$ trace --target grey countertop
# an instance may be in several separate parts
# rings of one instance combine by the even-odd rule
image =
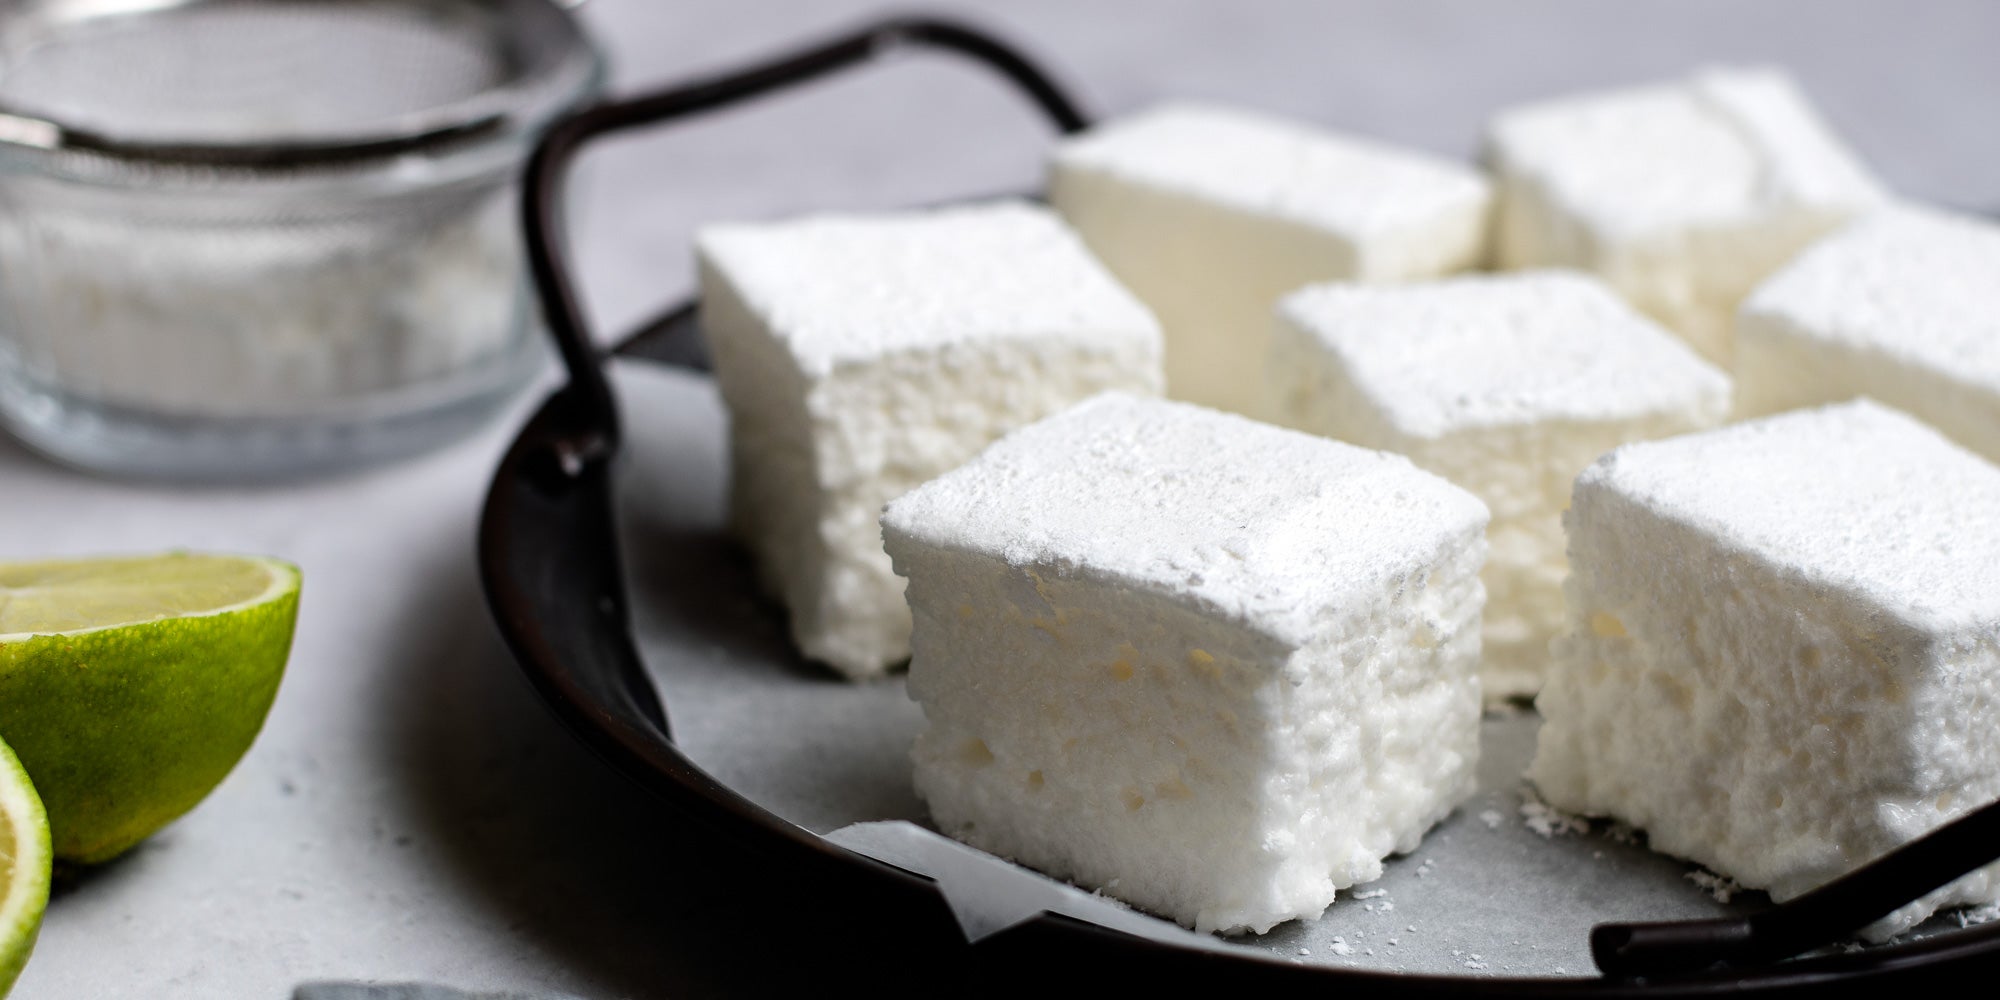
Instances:
[[[501,449],[526,411],[527,399],[487,433],[432,456],[348,478],[278,489],[202,490],[107,482],[57,468],[0,441],[0,558],[186,547],[271,552],[303,565],[307,591],[286,684],[259,743],[209,801],[123,860],[71,883],[52,900],[40,944],[14,995],[24,998],[286,997],[299,982],[322,979],[424,980],[481,990],[559,990],[591,998],[744,992],[809,963],[856,976],[888,946],[856,946],[855,930],[774,921],[793,904],[785,887],[734,880],[730,846],[679,826],[574,744],[534,700],[499,644],[481,598],[472,560],[476,507]],[[1980,1],[1880,2],[1164,2],[938,3],[1008,33],[1054,65],[1095,111],[1120,111],[1169,95],[1236,100],[1450,154],[1469,155],[1494,108],[1560,91],[1661,77],[1704,63],[1776,62],[1788,66],[1882,176],[1904,194],[1964,206],[2000,206],[2000,135],[1990,109],[2000,90],[2000,5]],[[597,323],[621,330],[691,287],[687,235],[701,221],[831,207],[891,206],[1033,186],[1048,134],[1015,97],[962,65],[920,56],[666,133],[626,140],[593,158],[580,185],[579,256]],[[720,67],[865,18],[878,4],[592,1],[583,10],[626,88]]]

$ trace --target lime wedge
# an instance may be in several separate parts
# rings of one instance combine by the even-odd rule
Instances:
[[[52,858],[48,822],[40,799],[16,756],[4,743],[0,743],[0,997],[8,992],[31,953],[49,894]]]
[[[163,556],[13,564],[0,564],[0,642],[18,638],[23,634],[71,632],[139,623],[169,617],[196,616],[226,612],[297,587],[297,574],[287,566],[263,559],[178,553]]]
[[[113,858],[197,804],[225,776],[253,741],[276,694],[295,624],[300,578],[295,566],[258,557],[172,553],[158,556],[0,564],[0,737],[12,746],[46,805],[56,858],[91,864]]]

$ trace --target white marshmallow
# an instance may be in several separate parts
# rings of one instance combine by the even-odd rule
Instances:
[[[1866,395],[1916,415],[1989,459],[2000,460],[2000,225],[1912,207],[1869,216],[1815,245],[1763,285],[1746,302],[1738,316],[1739,411],[1757,415]]]
[[[1552,672],[1537,705],[1545,719],[1530,776],[1550,804],[1568,811],[1619,818],[1646,830],[1655,849],[1694,860],[1780,900],[1794,898],[2000,795],[2000,485],[2000,471],[1900,413],[1864,401],[1779,416],[1666,441],[1624,446],[1581,475],[1566,523],[1570,546],[1569,635],[1554,644]],[[1912,926],[1937,907],[2000,898],[2000,868],[1989,866],[1905,908],[1873,928],[1878,938]]]
[[[1394,457],[1191,406],[1109,394],[1005,437],[971,462],[889,504],[883,533],[916,617],[909,688],[928,720],[914,748],[916,786],[943,832],[1203,930],[1258,930],[1323,911],[1339,888],[1379,877],[1385,855],[1413,850],[1424,832],[1473,790],[1480,704],[1476,673],[1485,509],[1473,496]]]
[[[886,501],[969,458],[998,436],[1107,388],[1159,392],[1161,336],[1151,315],[1110,277],[1055,215],[1037,206],[1003,204],[868,217],[826,216],[776,224],[711,226],[697,240],[702,282],[702,318],[731,420],[732,515],[735,528],[754,550],[765,585],[790,609],[792,635],[803,653],[855,678],[877,675],[908,655],[909,611],[881,543],[877,519]]]
[[[1387,281],[1436,276],[1480,264],[1484,260],[1491,187],[1478,171],[1448,161],[1245,111],[1176,103],[1108,123],[1060,145],[1053,159],[1049,198],[1119,278],[1152,307],[1166,331],[1168,392],[1175,397],[1259,416],[1270,307],[1279,295],[1308,283],[1327,280]]]
[[[1500,178],[1497,260],[1502,268],[1567,266],[1596,272],[1642,309],[1669,325],[1712,360],[1730,362],[1733,311],[1750,289],[1813,240],[1884,200],[1874,180],[1823,123],[1790,79],[1776,70],[1710,70],[1678,82],[1568,98],[1511,110],[1496,117],[1488,137],[1488,159]]]
[[[1549,642],[1563,625],[1562,580],[1566,570],[1561,520],[1574,478],[1593,460],[1620,443],[1698,430],[1719,423],[1729,409],[1729,380],[1662,328],[1632,310],[1599,281],[1573,272],[1550,271],[1460,278],[1398,286],[1321,285],[1289,295],[1280,305],[1269,374],[1270,395],[1288,425],[1369,447],[1399,452],[1479,496],[1491,510],[1481,675],[1488,702],[1535,693],[1541,686]]]

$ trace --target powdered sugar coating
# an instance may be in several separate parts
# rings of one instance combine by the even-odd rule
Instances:
[[[1677,83],[1649,85],[1560,99],[1506,111],[1494,120],[1490,140],[1499,164],[1531,174],[1585,225],[1610,242],[1707,224],[1727,224],[1790,204],[1840,206],[1872,203],[1880,197],[1875,183],[1824,125],[1788,76],[1771,69],[1710,69]]]
[[[1427,224],[1436,217],[1467,208],[1481,209],[1489,195],[1487,181],[1472,169],[1449,160],[1361,138],[1336,134],[1253,111],[1177,101],[1126,117],[1062,144],[1054,159],[1059,168],[1099,170],[1130,181],[1349,236],[1357,241]]]
[[[1743,306],[1738,321],[1743,413],[1763,414],[1866,394],[1923,418],[1989,458],[2000,459],[2000,281],[2000,226],[1978,219],[1908,205],[1869,216],[1820,241],[1758,288]]]
[[[807,377],[823,375],[844,363],[865,361],[900,351],[930,350],[967,340],[1057,338],[1121,349],[1158,342],[1157,326],[1150,313],[1103,269],[1072,231],[1047,209],[1019,202],[1002,202],[882,216],[822,215],[775,223],[714,225],[697,235],[698,252],[709,264],[728,273],[741,298],[761,315]]]
[[[1842,405],[1789,413],[1701,434],[1619,448],[1584,473],[1578,489],[1608,490],[1715,538],[1718,543],[1805,575],[1822,587],[1851,593],[1913,627],[2000,623],[2000,470],[1959,448],[1908,416],[1865,399]]]
[[[1281,301],[1280,316],[1303,340],[1297,352],[1277,351],[1274,371],[1281,376],[1309,367],[1314,351],[1345,370],[1353,388],[1402,436],[1433,437],[1471,428],[1554,421],[1616,421],[1695,406],[1721,414],[1730,380],[1661,328],[1632,310],[1599,281],[1575,272],[1539,271],[1514,274],[1471,276],[1391,286],[1328,284],[1302,290]]]
[[[1494,119],[1488,138],[1488,158],[1502,178],[1498,254],[1502,267],[1571,266],[1596,271],[1645,311],[1668,324],[1711,358],[1725,363],[1731,355],[1730,321],[1737,303],[1758,282],[1815,238],[1884,201],[1878,185],[1825,125],[1790,79],[1774,69],[1706,70],[1683,82],[1645,86],[1555,100],[1507,111]]]
[[[925,544],[983,552],[1012,565],[1054,565],[1088,578],[1176,597],[1230,622],[1292,645],[1309,641],[1355,597],[1426,558],[1438,525],[1483,524],[1487,511],[1477,499],[1395,455],[1363,449],[1193,406],[1108,393],[1001,439],[973,461],[890,503],[884,524]]]
[[[1272,306],[1279,296],[1306,284],[1325,280],[1391,281],[1433,277],[1484,262],[1492,194],[1487,179],[1471,168],[1259,114],[1194,104],[1170,104],[1108,122],[1061,143],[1051,161],[1049,198],[1118,277],[1153,309],[1165,329],[1168,391],[1177,398],[1264,418],[1262,381]]]

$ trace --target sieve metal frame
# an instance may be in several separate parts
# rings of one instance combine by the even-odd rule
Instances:
[[[613,483],[622,448],[616,401],[603,367],[615,356],[701,371],[708,367],[693,302],[680,304],[607,352],[596,347],[580,307],[562,240],[562,182],[573,160],[598,137],[695,115],[807,82],[914,47],[970,57],[1014,83],[1065,133],[1079,131],[1089,120],[1045,71],[992,35],[943,20],[899,17],[742,70],[587,108],[550,129],[530,162],[522,205],[531,264],[548,327],[562,354],[570,379],[528,420],[495,471],[481,514],[477,561],[489,608],[517,664],[552,714],[595,755],[689,819],[767,858],[762,877],[794,883],[802,897],[839,898],[843,919],[888,928],[911,941],[910,964],[986,991],[1048,988],[1055,969],[1068,990],[1096,983],[1129,991],[1332,987],[1367,997],[1676,997],[1824,995],[1834,991],[1942,990],[2000,970],[2000,922],[1857,952],[1793,957],[1828,944],[1977,867],[1996,861],[2000,839],[2000,802],[1988,805],[1815,892],[1749,917],[1667,923],[1599,925],[1590,937],[1600,979],[1498,978],[1403,974],[1294,964],[1266,956],[1180,948],[1048,913],[970,945],[962,941],[939,891],[928,878],[847,850],[772,814],[708,774],[676,747],[662,702],[635,644],[614,517]]]
[[[281,136],[258,142],[124,136],[68,122],[0,100],[0,153],[57,158],[83,158],[182,168],[273,169],[349,168],[409,155],[439,155],[499,138],[532,136],[600,87],[605,71],[602,58],[566,9],[576,4],[550,0],[370,0],[371,7],[421,9],[427,16],[478,18],[507,40],[510,58],[523,66],[505,82],[468,97],[389,118],[381,127],[309,137]],[[173,11],[226,4],[232,0],[144,0],[121,4],[108,13],[88,0],[25,0],[1,15],[0,34],[61,31],[63,26],[110,17],[171,16]]]

